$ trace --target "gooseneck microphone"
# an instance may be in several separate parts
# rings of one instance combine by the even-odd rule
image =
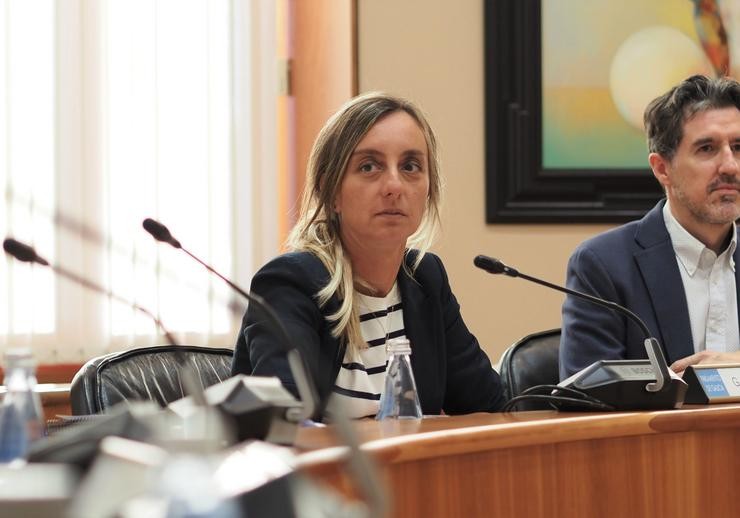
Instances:
[[[558,285],[521,273],[517,270],[506,265],[498,259],[489,257],[484,255],[479,255],[474,258],[474,265],[479,268],[493,274],[503,274],[510,277],[520,277],[524,279],[544,286],[588,301],[595,304],[607,307],[626,316],[639,326],[646,338],[650,338],[651,334],[645,323],[633,312],[626,308],[616,303]],[[660,387],[656,388],[655,391],[661,390],[665,379],[668,375],[667,366],[665,372],[661,372],[659,381]]]
[[[168,244],[184,252],[226,283],[250,303],[254,303],[265,316],[272,331],[277,334],[287,355],[292,375],[296,381],[299,394],[305,406],[300,419],[307,419],[315,414],[317,407],[317,398],[314,385],[306,370],[299,351],[294,347],[290,338],[274,310],[261,296],[244,290],[186,249],[172,235],[166,225],[147,217],[142,223],[143,228],[157,240]],[[349,460],[349,469],[358,481],[356,486],[364,493],[368,502],[371,516],[386,516],[388,506],[386,493],[379,479],[375,465],[360,449],[358,439],[345,413],[340,410],[333,417],[337,432],[350,450]]]
[[[267,319],[268,324],[273,332],[278,336],[287,355],[291,372],[296,382],[299,395],[304,405],[300,419],[306,419],[314,416],[317,409],[317,397],[315,388],[307,372],[299,351],[293,346],[285,328],[277,316],[274,310],[261,296],[244,290],[198,257],[182,246],[180,242],[174,238],[167,227],[154,219],[146,218],[142,223],[143,228],[158,241],[166,243],[175,248],[181,250],[204,267],[210,272],[221,279],[249,302],[255,304]]]
[[[182,249],[181,243],[172,236],[168,228],[159,222],[150,218],[146,218],[142,223],[143,228],[158,241],[167,243],[178,249]],[[218,274],[205,264],[186,250],[184,250],[186,253],[205,266],[213,273]]]
[[[56,274],[90,290],[105,296],[117,302],[124,304],[148,316],[156,325],[170,345],[177,346],[177,342],[158,317],[152,312],[140,305],[117,295],[111,291],[88,279],[83,277],[56,264],[52,264],[42,257],[30,246],[11,238],[6,238],[3,242],[3,250],[19,261],[38,264],[49,268]],[[176,352],[180,366],[180,374],[186,392],[193,397],[196,403],[201,405],[205,403],[202,393],[202,387],[195,374],[184,357]]]
[[[661,347],[644,322],[632,311],[616,303],[545,281],[528,275],[506,265],[498,259],[483,255],[479,255],[474,258],[474,266],[493,274],[503,274],[510,277],[519,277],[534,283],[568,294],[595,304],[603,306],[626,316],[641,328],[646,341],[645,345],[647,353],[656,375],[656,382],[647,384],[646,390],[650,392],[657,392],[663,389],[669,377],[668,367]]]
[[[58,265],[52,264],[42,257],[30,246],[11,238],[6,238],[3,242],[3,248],[9,255],[22,262],[34,263],[48,267],[58,275],[86,288],[108,297],[116,301],[129,306],[143,313],[153,320],[170,345],[178,345],[171,334],[165,327],[160,319],[147,309],[135,303],[125,299],[113,293],[109,290]]]
[[[477,255],[473,260],[475,266],[490,273],[522,278],[531,282],[544,286],[610,309],[627,317],[641,329],[645,338],[644,344],[648,358],[651,376],[645,380],[644,360],[601,360],[584,369],[562,382],[559,386],[578,389],[592,396],[599,394],[597,398],[616,408],[624,409],[633,408],[676,408],[681,406],[687,386],[683,380],[671,376],[662,348],[657,339],[652,336],[646,324],[633,312],[617,303],[551,283],[522,273],[497,259],[483,255]],[[634,393],[622,386],[635,383],[648,381],[644,386],[643,392],[655,394],[660,393],[665,396],[652,398],[641,397],[639,391]],[[592,390],[598,386],[601,390]],[[629,393],[630,397],[624,398]],[[611,389],[607,388],[611,384]]]

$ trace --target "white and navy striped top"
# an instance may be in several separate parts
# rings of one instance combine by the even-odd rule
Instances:
[[[386,297],[373,297],[358,293],[355,300],[358,306],[362,336],[368,344],[368,348],[360,347],[354,353],[348,346],[333,388],[333,394],[328,406],[329,414],[335,405],[334,398],[339,399],[349,418],[373,416],[378,412],[380,396],[384,387],[386,363],[386,340],[405,336],[401,296],[396,283]]]

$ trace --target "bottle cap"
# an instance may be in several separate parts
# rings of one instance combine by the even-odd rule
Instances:
[[[6,367],[12,364],[25,366],[34,365],[34,359],[32,349],[26,346],[10,347],[5,351],[4,356]]]
[[[387,341],[386,347],[387,353],[404,354],[411,354],[411,350],[410,341],[406,338],[394,338]]]

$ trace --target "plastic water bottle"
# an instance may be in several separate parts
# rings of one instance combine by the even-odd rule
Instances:
[[[39,395],[34,390],[37,383],[35,371],[35,362],[30,348],[11,348],[6,351],[5,358],[5,372],[4,383],[6,391],[0,411],[0,462],[6,463],[26,457],[30,444],[43,436],[45,430],[43,413]]]
[[[388,360],[384,390],[381,396],[379,413],[375,416],[377,420],[388,419],[422,419],[422,412],[414,377],[410,361],[411,349],[409,340],[404,337],[388,340],[387,345]]]

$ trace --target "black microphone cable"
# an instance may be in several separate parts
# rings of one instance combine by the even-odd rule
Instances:
[[[513,397],[506,403],[502,409],[503,412],[510,412],[521,402],[533,401],[548,402],[552,408],[559,410],[573,410],[578,409],[611,411],[616,409],[612,406],[583,392],[573,388],[547,384],[534,386],[523,391],[517,396]]]

